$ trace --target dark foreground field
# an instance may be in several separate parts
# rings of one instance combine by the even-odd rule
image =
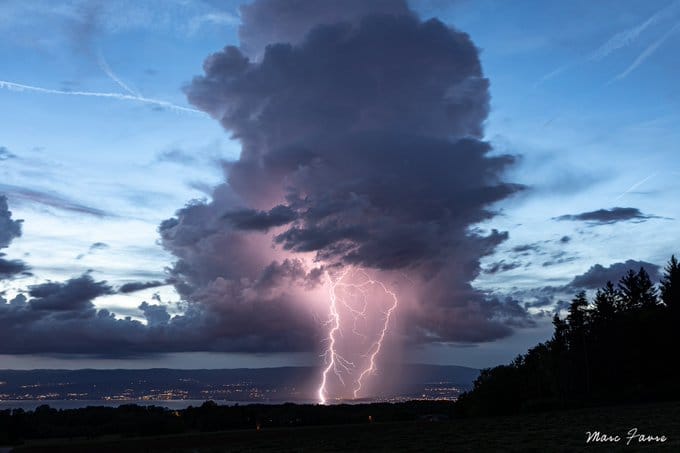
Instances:
[[[527,451],[543,452],[564,451],[680,451],[680,403],[660,404],[588,409],[515,416],[439,421],[379,423],[352,425],[244,430],[145,438],[111,438],[88,440],[33,441],[15,449],[16,452],[48,451],[53,452],[153,452],[294,451],[306,452],[331,451]],[[642,444],[634,440],[627,446],[627,431],[637,427],[639,433],[668,437],[667,442]],[[586,444],[586,430],[621,436],[621,441],[597,445]]]

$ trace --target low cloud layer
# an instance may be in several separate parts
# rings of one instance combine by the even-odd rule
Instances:
[[[608,280],[616,284],[630,269],[637,271],[643,266],[653,281],[659,281],[661,277],[660,266],[645,261],[627,260],[628,261],[614,263],[606,267],[599,264],[594,265],[583,274],[576,276],[568,286],[575,288],[590,289],[602,288]]]
[[[268,319],[258,318],[259,326],[272,328],[255,339],[247,327],[238,325],[243,319],[257,315],[255,307],[241,307],[242,313],[217,307],[187,307],[182,315],[170,316],[166,305],[142,302],[138,308],[146,323],[128,317],[120,319],[108,310],[95,308],[94,298],[112,293],[112,288],[104,281],[96,281],[87,274],[63,282],[52,282],[31,286],[27,294],[20,294],[9,301],[0,294],[0,354],[74,353],[105,357],[130,357],[148,353],[210,351],[214,352],[276,350],[276,341],[284,335],[279,326],[280,313],[270,305],[276,301],[262,301],[259,309],[266,313]],[[286,350],[304,350],[302,337],[295,341],[295,331],[286,335],[290,342],[284,345]],[[296,329],[295,324],[288,324],[285,329]],[[240,337],[230,333],[240,329]]]
[[[556,218],[556,220],[564,221],[565,220],[589,222],[595,224],[609,224],[626,221],[636,221],[641,222],[655,217],[655,216],[643,214],[639,209],[627,207],[615,207],[610,209],[602,209],[571,215],[563,215]]]

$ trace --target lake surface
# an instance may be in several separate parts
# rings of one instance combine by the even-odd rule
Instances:
[[[141,406],[159,406],[171,409],[184,409],[190,406],[201,406],[206,400],[157,400],[153,401],[147,400],[4,400],[0,402],[0,410],[20,408],[26,410],[33,410],[39,406],[44,405],[48,405],[52,408],[59,409],[72,409],[81,408],[89,406],[95,406],[116,407],[128,404],[135,404]],[[256,402],[221,401],[217,400],[216,403],[220,405],[248,404],[252,404]],[[278,404],[276,403],[266,403],[269,404]]]

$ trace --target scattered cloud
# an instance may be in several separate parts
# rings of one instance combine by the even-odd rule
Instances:
[[[14,153],[10,152],[6,147],[2,146],[0,146],[0,161],[3,161],[15,158],[17,157]]]
[[[71,279],[63,283],[50,282],[29,286],[29,292],[30,298],[29,305],[31,310],[45,310],[53,312],[70,311],[94,310],[94,306],[92,300],[100,296],[113,293],[112,289],[103,281],[95,282],[90,275],[85,274],[79,277]]]
[[[493,263],[483,271],[488,274],[496,274],[502,272],[508,271],[522,266],[522,263],[517,261],[507,262],[500,260],[500,261]]]
[[[655,216],[643,214],[639,209],[628,207],[615,207],[610,209],[602,209],[576,214],[563,215],[555,218],[555,220],[563,221],[567,220],[572,221],[585,221],[594,224],[612,224],[617,222],[632,221],[642,222],[654,218],[659,218]]]
[[[542,267],[547,267],[571,262],[575,261],[579,258],[575,255],[571,255],[565,251],[558,251],[560,252],[555,252],[550,255],[550,259],[542,263]]]
[[[511,251],[517,253],[536,252],[541,250],[541,248],[540,244],[536,243],[532,243],[530,244],[523,244],[516,246],[511,249]]]
[[[121,293],[125,294],[140,291],[145,289],[154,288],[166,285],[169,283],[163,281],[153,280],[155,281],[137,282],[131,282],[123,284],[118,290]]]
[[[4,184],[0,183],[0,192],[4,192],[10,199],[21,202],[26,202],[35,203],[61,210],[98,217],[109,217],[114,215],[103,210],[78,203],[56,193],[35,190],[13,185]]]
[[[99,250],[105,250],[110,248],[111,247],[107,244],[102,242],[96,242],[92,244],[91,244],[88,251],[93,252]]]
[[[193,155],[181,149],[177,148],[171,148],[161,152],[157,154],[156,159],[157,162],[167,162],[179,164],[184,165],[189,165],[193,164],[197,162],[197,158]]]

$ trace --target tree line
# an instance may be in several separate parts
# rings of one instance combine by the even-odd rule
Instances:
[[[287,403],[274,405],[254,404],[228,406],[206,401],[200,406],[177,410],[154,406],[143,406],[131,404],[114,407],[92,406],[74,409],[57,409],[42,405],[33,410],[12,409],[0,410],[0,445],[16,445],[30,439],[50,439],[59,438],[70,439],[85,438],[90,439],[114,435],[125,437],[138,437],[232,430],[256,430],[291,427],[411,421],[453,418],[453,404],[449,401],[413,401],[395,404],[389,403],[321,405]]]
[[[680,341],[680,265],[673,255],[665,267],[661,281],[656,286],[644,268],[628,271],[615,286],[611,281],[596,292],[590,301],[583,290],[574,296],[564,317],[556,313],[553,319],[554,333],[551,339],[534,347],[516,358],[510,364],[482,370],[471,391],[461,396],[456,405],[458,415],[493,415],[592,405],[674,400],[680,397],[678,368],[675,362]]]

